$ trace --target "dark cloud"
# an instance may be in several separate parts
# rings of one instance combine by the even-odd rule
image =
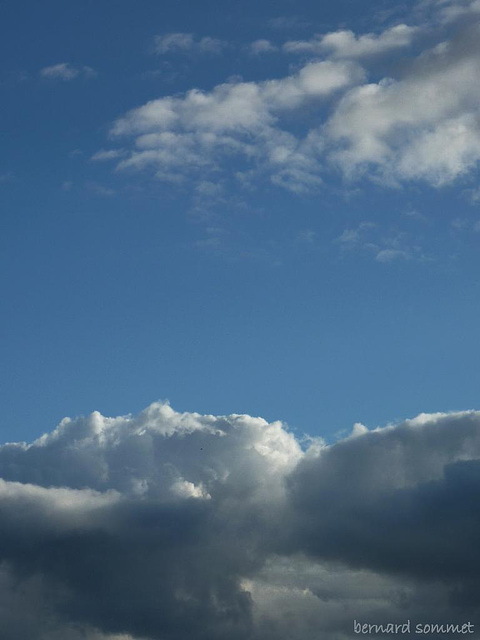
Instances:
[[[218,417],[176,413],[167,405],[155,404],[136,417],[105,418],[99,414],[62,422],[59,428],[30,445],[11,444],[0,447],[0,613],[6,640],[29,638],[36,640],[183,640],[187,638],[255,640],[312,640],[319,637],[337,640],[351,638],[354,618],[377,624],[415,618],[419,621],[454,621],[464,615],[474,622],[479,606],[480,553],[477,544],[480,522],[475,506],[480,490],[480,413],[425,415],[399,425],[369,432],[357,424],[352,436],[329,447],[316,442],[305,452],[283,425],[247,416]]]

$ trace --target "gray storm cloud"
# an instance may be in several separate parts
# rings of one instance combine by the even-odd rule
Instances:
[[[283,424],[243,415],[215,416],[176,412],[167,404],[155,403],[137,416],[106,418],[96,412],[87,418],[65,419],[54,431],[29,444],[6,444],[0,448],[0,615],[4,626],[2,638],[117,640],[215,638],[309,640],[320,637],[342,640],[352,636],[352,619],[376,622],[426,616],[437,621],[478,616],[479,535],[480,519],[475,506],[480,492],[480,413],[432,414],[372,432],[357,426],[351,436],[330,446],[315,440],[306,450]]]

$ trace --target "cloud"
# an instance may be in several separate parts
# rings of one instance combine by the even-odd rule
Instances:
[[[480,71],[479,25],[464,29],[452,40],[441,44],[419,57],[402,79],[363,85],[348,92],[342,99],[326,127],[330,140],[340,147],[331,153],[331,160],[337,163],[347,175],[362,173],[373,175],[387,181],[423,180],[435,186],[446,184],[474,169],[480,157],[480,135],[478,105],[480,90],[476,79]]]
[[[334,241],[339,247],[342,253],[359,253],[375,259],[377,262],[384,263],[415,260],[420,261],[428,260],[419,245],[413,242],[408,233],[392,228],[383,228],[377,224],[366,221],[354,227],[347,227]]]
[[[197,40],[192,33],[175,32],[177,33],[169,33],[156,36],[154,40],[154,52],[159,55],[163,55],[175,53],[191,53],[214,54],[220,54],[229,45],[225,41],[207,36]]]
[[[294,74],[281,79],[262,82],[233,82],[219,85],[210,92],[192,90],[182,97],[167,97],[152,101],[130,112],[116,122],[112,129],[112,136],[117,139],[133,139],[135,149],[118,165],[118,169],[151,169],[159,179],[178,181],[191,176],[202,176],[219,170],[219,165],[228,157],[260,167],[269,172],[273,181],[298,191],[318,183],[321,179],[316,174],[315,155],[319,141],[314,131],[301,140],[279,126],[281,119],[303,108],[311,107],[327,99],[345,87],[357,83],[363,76],[362,70],[354,63],[325,61],[307,64]]]
[[[478,538],[480,523],[476,502],[480,483],[480,412],[422,415],[401,424],[371,431],[357,424],[351,436],[330,446],[317,440],[305,451],[283,424],[243,415],[217,416],[175,412],[168,404],[155,403],[137,416],[104,417],[97,412],[86,418],[64,419],[56,429],[31,444],[13,443],[0,446],[0,611],[7,624],[6,640],[28,637],[37,640],[151,640],[170,639],[313,640],[319,636],[343,640],[353,637],[352,619],[375,623],[416,617],[418,622],[440,622],[465,616],[474,622],[480,611]]]
[[[111,149],[109,150],[101,150],[97,152],[92,155],[91,160],[95,162],[100,162],[118,159],[124,155],[123,151],[119,149]]]
[[[267,181],[297,193],[311,192],[322,187],[333,178],[341,177],[350,181],[368,180],[389,187],[415,182],[427,184],[436,188],[474,175],[480,159],[480,86],[477,80],[480,74],[480,25],[471,12],[470,19],[455,23],[455,28],[432,22],[411,26],[401,24],[377,33],[355,34],[349,31],[337,31],[308,40],[287,43],[284,47],[310,55],[312,59],[282,78],[251,82],[235,78],[208,91],[192,89],[183,94],[162,97],[131,110],[113,124],[110,135],[124,146],[121,150],[99,152],[98,157],[111,153],[126,154],[116,168],[151,172],[157,179],[195,189],[199,181],[229,180],[236,186],[243,185],[242,177],[249,176],[248,182]],[[157,45],[163,52],[175,47],[186,51],[201,45],[191,34],[170,34],[159,38]],[[380,57],[390,74],[372,81],[372,56]],[[417,52],[399,62],[392,53],[410,46],[414,38]],[[249,47],[258,54],[273,49],[270,40],[258,40]]]
[[[424,12],[430,15],[430,18],[444,24],[448,24],[472,18],[476,18],[480,12],[480,0],[463,0],[459,2],[458,0],[422,0],[417,7],[417,11]]]
[[[75,67],[67,63],[59,63],[54,65],[42,68],[39,72],[39,74],[42,78],[53,80],[70,81],[80,76],[89,77],[95,77],[97,74],[92,68],[87,66],[79,67]]]
[[[270,40],[264,39],[260,39],[251,43],[248,47],[248,51],[253,55],[260,55],[274,53],[278,51],[278,47],[273,44]]]
[[[101,196],[111,197],[115,195],[115,190],[109,187],[108,187],[96,182],[90,181],[86,183],[86,188],[92,193]]]
[[[245,416],[218,417],[175,413],[168,405],[154,404],[137,417],[106,418],[97,413],[86,419],[64,420],[57,429],[29,446],[20,444],[5,445],[0,451],[0,471],[4,480],[0,487],[0,554],[13,576],[20,580],[40,579],[51,588],[51,606],[69,622],[95,627],[105,633],[126,633],[145,638],[247,638],[251,628],[250,595],[240,586],[240,579],[255,571],[266,552],[267,539],[261,539],[271,527],[268,522],[284,498],[283,477],[297,462],[302,453],[294,438],[279,424]]]
[[[278,114],[301,107],[312,100],[325,98],[337,91],[359,80],[363,75],[357,66],[346,62],[324,62],[308,63],[296,73],[279,80],[272,80],[258,83],[252,82],[235,82],[218,85],[210,93],[194,89],[181,98],[169,97],[151,101],[142,107],[133,110],[115,123],[112,132],[114,136],[129,135],[151,135],[176,130],[211,132],[215,134],[227,134],[239,132],[253,133],[260,132],[273,123]],[[137,139],[137,147],[148,146],[148,142],[155,142],[155,137]]]
[[[307,41],[288,41],[283,46],[284,51],[288,53],[303,54],[329,55],[334,58],[359,58],[376,55],[384,54],[389,51],[410,46],[417,29],[403,24],[399,24],[377,35],[372,33],[356,36],[353,31],[343,30],[316,36],[312,39]]]
[[[390,249],[381,249],[376,255],[375,259],[379,262],[383,263],[387,263],[392,262],[398,260],[408,260],[412,257],[408,251],[399,249]]]
[[[396,427],[388,427],[343,441],[321,452],[320,456],[304,459],[289,479],[293,509],[292,522],[304,522],[297,545],[303,551],[326,558],[348,560],[349,565],[421,579],[438,580],[466,585],[476,583],[480,556],[472,547],[472,535],[479,525],[472,516],[474,498],[480,478],[480,426],[478,412],[466,412],[455,414],[421,415]]]

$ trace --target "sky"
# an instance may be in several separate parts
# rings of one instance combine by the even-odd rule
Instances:
[[[0,444],[0,623],[6,640],[317,640],[348,640],[357,636],[354,624],[421,624],[421,632],[451,638],[453,631],[423,625],[480,624],[477,496],[480,453],[479,361],[480,185],[480,0],[358,1],[265,0],[41,2],[4,0],[0,5],[2,122],[0,168],[1,421]]]
[[[115,3],[3,2],[1,12],[3,29],[0,89],[3,97],[2,158],[0,167],[2,296],[2,440],[29,440],[52,428],[66,415],[87,415],[94,410],[113,415],[139,411],[152,401],[168,399],[177,409],[220,414],[246,413],[284,420],[294,429],[334,438],[358,420],[376,426],[428,411],[464,410],[477,407],[479,197],[476,175],[478,148],[476,3],[460,2],[387,3],[331,2],[140,2]]]

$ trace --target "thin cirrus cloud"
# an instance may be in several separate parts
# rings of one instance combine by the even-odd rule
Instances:
[[[217,416],[175,412],[168,404],[155,403],[138,415],[107,418],[96,412],[87,418],[65,419],[55,430],[31,444],[15,443],[0,446],[0,600],[5,640],[85,639],[90,640],[158,640],[162,639],[313,640],[320,637],[347,639],[353,637],[353,618],[376,623],[412,619],[442,623],[463,616],[474,623],[480,611],[478,538],[480,525],[476,503],[480,477],[480,413],[424,414],[398,425],[371,430],[357,423],[349,437],[330,446],[317,439],[305,450],[283,424],[243,415]]]
[[[42,68],[39,72],[39,75],[43,78],[51,80],[67,81],[71,81],[79,77],[95,77],[97,74],[95,70],[88,66],[78,67],[73,66],[68,63],[59,63]]]
[[[154,100],[128,112],[113,124],[110,135],[122,145],[125,156],[118,165],[119,170],[147,171],[162,180],[194,184],[215,173],[242,182],[243,178],[265,180],[299,193],[319,188],[327,175],[340,175],[350,180],[369,179],[385,186],[420,181],[437,188],[471,174],[480,160],[480,84],[480,28],[472,2],[468,21],[456,21],[455,31],[447,38],[443,26],[436,28],[433,23],[419,27],[396,26],[376,35],[357,35],[343,31],[295,44],[311,54],[313,59],[283,78],[252,82],[233,80],[207,91],[192,89],[181,96],[169,96]],[[390,76],[373,81],[369,79],[371,56],[406,50],[415,38],[417,53],[398,65],[394,58]],[[256,42],[258,53],[269,48],[271,42],[264,40]],[[422,49],[421,34],[428,32],[428,45]],[[318,47],[324,51],[324,60],[318,60]],[[187,38],[184,47],[195,41]],[[430,44],[436,35],[437,44]]]

